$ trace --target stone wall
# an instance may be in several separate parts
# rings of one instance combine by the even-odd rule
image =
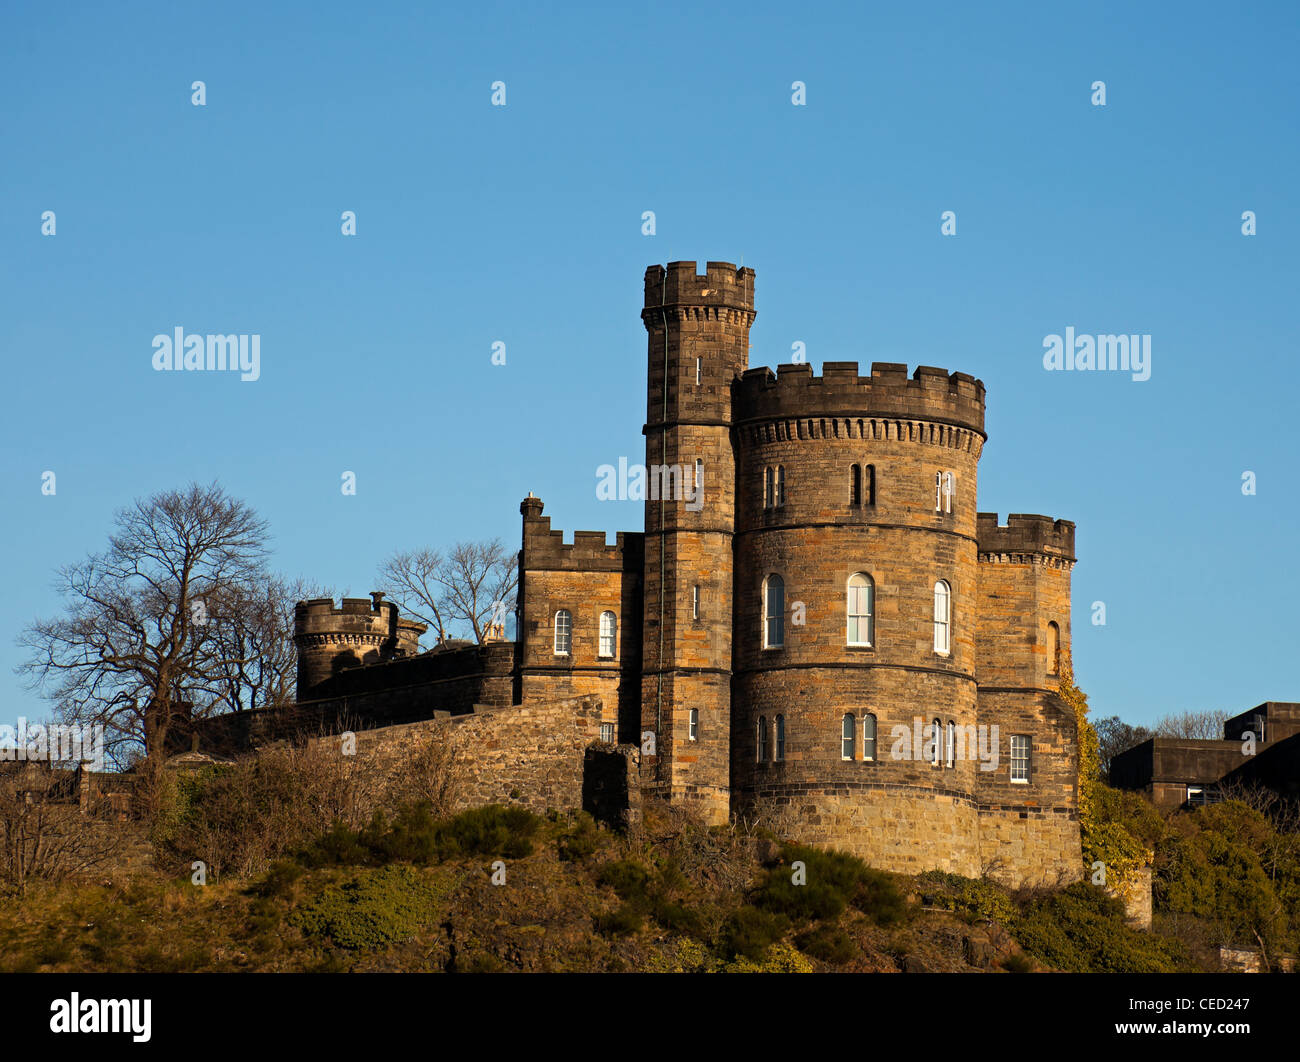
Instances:
[[[598,740],[602,711],[600,697],[589,697],[510,707],[475,706],[473,713],[357,732],[355,756],[381,771],[397,766],[421,743],[429,739],[450,742],[455,766],[454,806],[457,810],[491,804],[520,805],[542,815],[551,809],[582,808],[584,767],[587,747]],[[313,738],[308,744],[338,744],[339,737]]]

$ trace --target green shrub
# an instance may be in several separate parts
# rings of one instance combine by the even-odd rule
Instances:
[[[310,937],[327,938],[340,947],[351,949],[372,949],[411,938],[433,919],[438,892],[421,872],[409,866],[391,866],[365,872],[341,884],[331,884],[289,915],[289,921]]]
[[[679,903],[667,900],[659,900],[653,905],[652,912],[655,921],[664,928],[676,934],[701,939],[705,934],[704,920],[700,913]]]
[[[755,961],[761,961],[766,955],[769,947],[782,938],[789,924],[785,916],[750,906],[743,906],[733,913],[724,924],[719,944],[726,955],[743,957]]]
[[[300,865],[287,861],[277,861],[270,868],[262,880],[251,886],[248,891],[250,895],[267,898],[274,897],[286,897],[292,894],[293,885],[305,872]]]
[[[923,902],[928,905],[950,911],[969,922],[985,919],[1006,925],[1013,921],[1017,913],[1015,905],[1005,888],[987,879],[974,879],[940,871],[929,871],[919,876],[918,883],[921,888]]]
[[[905,912],[905,900],[890,876],[869,867],[861,860],[845,853],[797,845],[786,845],[782,852],[783,865],[769,869],[754,898],[754,903],[765,910],[784,915],[797,924],[836,918],[851,904],[880,924],[890,924],[901,919]],[[794,884],[791,866],[797,860],[804,864],[804,884]]]
[[[605,935],[621,936],[630,935],[641,930],[644,918],[644,912],[638,905],[625,903],[614,911],[596,916],[595,925],[597,931]]]
[[[1186,968],[1186,960],[1179,946],[1133,929],[1126,924],[1123,906],[1100,889],[1085,882],[1077,882],[1066,889],[1031,901],[1013,927],[1014,935],[1024,949],[1052,967],[1068,972],[1123,972],[1144,973],[1173,972]]]
[[[650,879],[647,869],[636,861],[625,859],[603,865],[597,875],[597,884],[610,886],[623,901],[647,901],[647,888]]]
[[[837,926],[822,925],[799,934],[795,939],[796,946],[806,954],[833,965],[842,965],[856,957],[858,950],[851,938],[843,929]]]
[[[299,861],[308,866],[341,866],[386,865],[399,862],[426,865],[472,856],[515,859],[522,858],[533,852],[533,840],[543,820],[524,809],[494,805],[469,810],[443,821],[434,819],[430,803],[420,802],[403,806],[390,822],[382,812],[377,812],[368,826],[358,832],[339,824],[299,852]]]
[[[580,812],[570,827],[561,832],[557,839],[557,849],[560,859],[569,862],[578,862],[587,859],[601,847],[603,839],[594,818],[588,812]]]

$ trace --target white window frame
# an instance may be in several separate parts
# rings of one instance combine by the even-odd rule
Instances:
[[[856,757],[856,720],[853,713],[846,713],[842,716],[841,739],[841,761],[853,761]]]
[[[773,466],[767,466],[764,470],[763,499],[763,509],[770,509],[773,507],[775,494],[774,487],[774,478],[775,474]]]
[[[776,486],[775,503],[776,507],[783,507],[786,503],[785,474],[785,470],[783,464],[776,466]]]
[[[700,619],[701,588],[699,584],[695,584],[692,589],[692,618],[696,620]]]
[[[951,585],[945,580],[938,580],[934,585],[934,652],[946,656],[951,654]]]
[[[763,649],[778,649],[784,647],[784,625],[785,593],[784,580],[778,573],[772,573],[764,580],[762,590],[763,616]],[[780,598],[779,607],[774,613],[772,598],[773,580],[780,584]],[[776,638],[771,637],[776,633]]]
[[[616,743],[616,724],[611,722],[602,722],[600,725],[600,740],[611,744]]]
[[[760,715],[756,722],[756,762],[761,763],[766,762],[767,758],[767,722],[765,716]]]
[[[775,718],[774,733],[774,762],[783,762],[785,757],[785,722],[783,714],[777,714]]]
[[[694,741],[698,740],[699,718],[699,710],[693,708],[688,710],[688,740]]]
[[[702,371],[702,357],[696,357],[695,362],[695,382],[697,386],[701,383]]]
[[[874,580],[867,572],[856,572],[849,577],[846,588],[846,644],[850,646],[863,647],[871,647],[874,643]],[[855,605],[860,608],[862,604],[860,591],[866,590],[865,612],[855,612]],[[858,622],[857,638],[854,637],[855,618]],[[855,580],[864,580],[863,584],[855,585]],[[865,638],[863,638],[863,621],[865,621]]]
[[[937,767],[941,766],[942,760],[942,749],[944,737],[942,722],[938,717],[932,720],[931,733],[932,744],[931,759],[932,766]]]
[[[945,758],[945,763],[947,768],[955,768],[956,748],[956,725],[955,721],[950,719],[947,724],[946,731]]]
[[[617,618],[614,612],[610,610],[605,610],[600,614],[599,627],[598,657],[604,659],[614,659],[617,654]],[[608,633],[606,629],[606,621],[608,617]]]
[[[866,712],[863,717],[863,761],[874,761],[876,757],[877,727],[876,715]]]
[[[1010,782],[1014,784],[1029,784],[1032,770],[1031,753],[1031,738],[1027,735],[1013,735],[1009,738],[1009,768]],[[1023,776],[1018,775],[1018,766],[1021,762],[1023,766],[1022,770]],[[1023,750],[1023,756],[1017,756],[1018,749]]]
[[[566,609],[556,610],[553,620],[553,630],[554,636],[553,645],[554,655],[570,656],[572,649],[572,613]],[[561,648],[562,634],[561,617],[564,617],[563,634],[564,648]]]

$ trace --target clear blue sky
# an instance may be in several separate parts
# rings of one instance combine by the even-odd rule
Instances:
[[[1073,625],[1077,674],[1097,713],[1144,723],[1169,710],[1247,708],[1264,699],[1298,699],[1296,397],[1300,22],[1294,5],[973,4],[511,5],[7,4],[0,18],[0,340],[4,374],[0,717],[46,713],[13,673],[20,628],[57,608],[52,569],[102,547],[115,509],[136,496],[214,477],[271,521],[278,568],[363,595],[388,552],[491,535],[518,542],[520,497],[535,490],[558,528],[640,529],[640,505],[595,501],[595,467],[643,455],[645,337],[639,315],[644,267],[679,259],[742,261],[757,270],[752,365],[782,363],[801,340],[811,360],[895,361],[969,371],[987,383],[989,442],[981,462],[980,509],[1066,517],[1078,523]],[[174,329],[261,334],[261,380],[152,371],[152,339]],[[1152,378],[1043,371],[1043,338],[1071,326],[1078,332],[1151,334]],[[342,211],[356,211],[358,236],[340,235]],[[942,211],[957,212],[957,236],[940,235]],[[190,105],[192,81],[206,81],[207,106]],[[1242,211],[1256,211],[1258,236],[1241,235]],[[357,473],[356,497],[340,494],[342,471]],[[40,235],[44,210],[56,211],[57,236]],[[791,106],[793,81],[807,83],[807,106]],[[1107,106],[1090,105],[1093,81],[1106,82]],[[507,83],[506,107],[490,106],[495,80]],[[43,471],[57,472],[57,495],[41,495]],[[1242,496],[1243,471],[1257,474],[1257,496]],[[640,234],[645,210],[657,213],[657,235]],[[496,340],[508,344],[504,368],[489,361]],[[1089,623],[1096,600],[1108,609],[1104,628]]]

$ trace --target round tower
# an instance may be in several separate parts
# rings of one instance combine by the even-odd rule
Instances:
[[[641,730],[654,734],[653,754],[642,754],[643,785],[665,797],[695,806],[710,822],[727,822],[730,789],[732,558],[735,506],[732,394],[735,381],[748,365],[749,330],[754,320],[754,271],[722,262],[708,262],[702,275],[694,262],[675,262],[646,270],[643,321],[648,334],[646,461],[649,485],[645,508]]]
[[[317,686],[341,670],[392,658],[401,642],[408,645],[419,637],[419,632],[399,629],[398,608],[394,603],[383,601],[383,593],[375,592],[369,598],[344,598],[340,607],[336,607],[332,598],[314,599],[296,604],[294,639],[298,654],[297,697],[299,701],[310,699]]]
[[[876,363],[861,377],[856,363],[827,362],[818,378],[806,363],[746,371],[736,390],[735,683],[733,754],[738,807],[762,801],[782,809],[797,838],[850,851],[877,865],[897,870],[947,869],[978,874],[977,749],[964,747],[976,735],[977,469],[984,436],[984,384],[968,375],[935,368]]]

